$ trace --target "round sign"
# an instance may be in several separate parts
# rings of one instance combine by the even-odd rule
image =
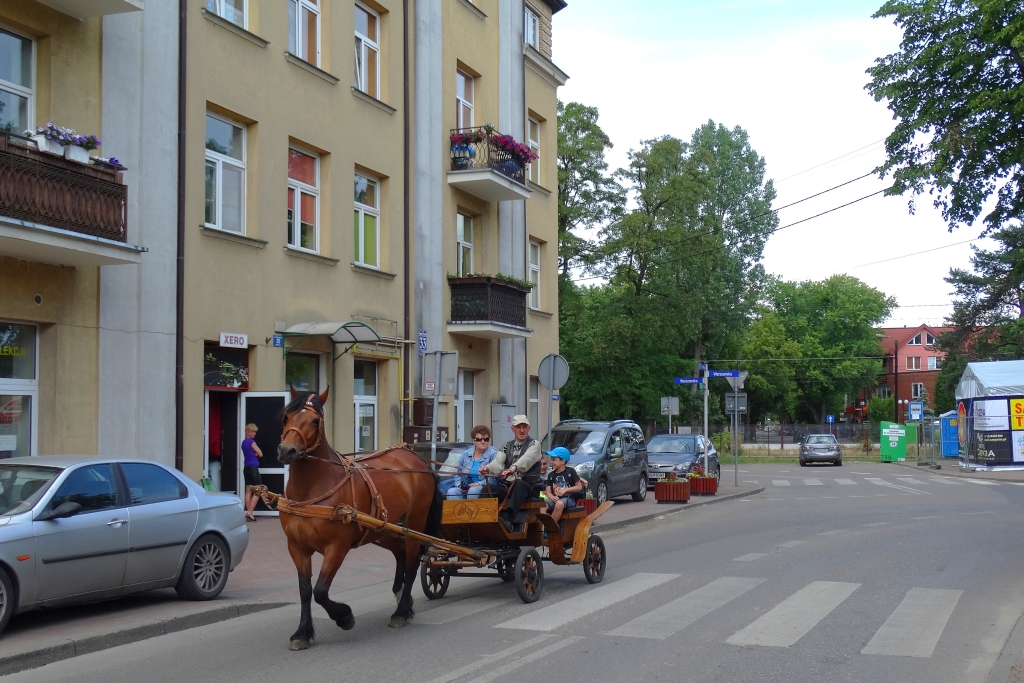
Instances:
[[[557,390],[563,387],[569,378],[569,365],[565,358],[558,354],[550,354],[541,361],[538,371],[538,379],[541,385],[547,389],[552,390]]]

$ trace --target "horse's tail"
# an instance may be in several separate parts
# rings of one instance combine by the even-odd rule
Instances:
[[[441,534],[441,524],[443,504],[444,498],[436,484],[433,487],[433,499],[428,512],[424,533],[438,538]],[[421,550],[425,550],[425,546],[421,546]]]

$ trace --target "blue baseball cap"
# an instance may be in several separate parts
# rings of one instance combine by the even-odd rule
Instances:
[[[560,446],[546,452],[548,456],[561,459],[567,462],[572,457],[568,449]]]

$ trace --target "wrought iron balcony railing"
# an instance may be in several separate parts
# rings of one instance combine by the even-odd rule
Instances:
[[[120,242],[126,242],[127,210],[127,187],[123,184],[120,171],[68,160],[63,157],[39,151],[31,140],[8,134],[0,134],[0,216],[21,220]]]
[[[490,169],[524,186],[526,185],[526,168],[527,162],[524,158],[522,150],[512,149],[517,146],[529,153],[529,148],[517,143],[509,136],[488,132],[480,127],[469,129],[452,129],[450,137],[451,171],[485,170]]]
[[[488,276],[448,278],[451,294],[451,323],[494,322],[522,327],[526,327],[527,304],[526,300],[528,289],[519,285]]]

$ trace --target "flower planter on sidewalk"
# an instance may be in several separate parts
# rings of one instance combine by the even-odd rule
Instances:
[[[656,483],[654,488],[655,498],[658,503],[684,503],[689,500],[691,491],[689,480],[663,480]]]
[[[718,486],[718,479],[713,477],[696,477],[690,479],[691,491],[692,495],[716,495]]]

